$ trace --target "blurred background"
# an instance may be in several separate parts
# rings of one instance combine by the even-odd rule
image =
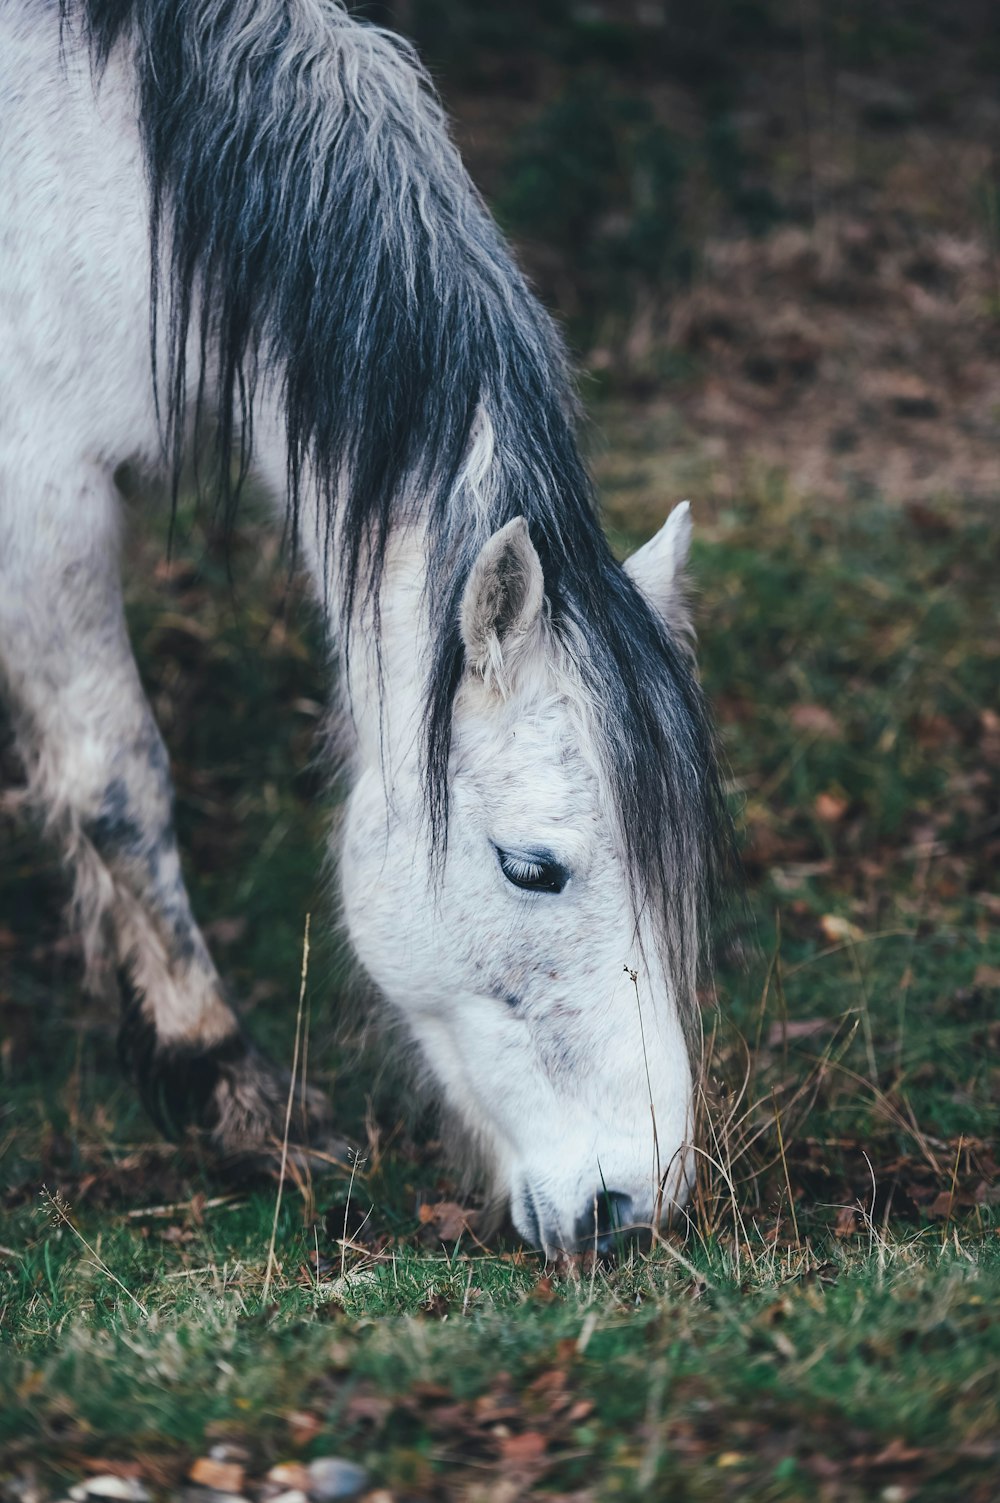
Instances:
[[[838,500],[873,494],[911,504],[950,490],[995,495],[1000,297],[1000,95],[1000,12],[987,0],[942,5],[926,0],[712,0],[703,3],[513,3],[486,7],[449,0],[403,0],[364,10],[413,36],[444,93],[468,167],[512,237],[540,295],[561,317],[585,371],[588,396],[612,394],[684,425],[718,478],[736,490],[746,460],[784,468],[793,484]]]

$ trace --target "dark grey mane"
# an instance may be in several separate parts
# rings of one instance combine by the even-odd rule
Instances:
[[[686,657],[613,558],[603,535],[575,433],[575,403],[560,337],[526,284],[460,162],[432,90],[407,43],[349,17],[334,0],[62,0],[65,24],[83,20],[98,69],[120,43],[133,57],[151,200],[154,317],[166,331],[166,365],[157,372],[162,420],[176,470],[191,400],[217,418],[224,506],[233,507],[251,454],[254,392],[265,377],[279,383],[288,436],[290,533],[297,538],[304,474],[318,487],[330,543],[336,516],[345,649],[356,610],[367,606],[377,630],[380,575],[390,533],[416,506],[427,519],[433,650],[425,723],[426,790],[431,828],[439,848],[446,840],[452,704],[463,666],[458,606],[472,560],[485,536],[519,513],[526,517],[544,569],[554,625],[585,648],[579,666],[598,716],[597,734],[636,890],[666,921],[662,932],[685,944],[691,913],[708,909],[729,838],[710,721]],[[478,411],[488,414],[497,442],[485,509],[472,505],[461,476]],[[192,334],[201,352],[198,391],[187,391],[185,352]],[[229,479],[233,446],[241,458],[238,478]]]

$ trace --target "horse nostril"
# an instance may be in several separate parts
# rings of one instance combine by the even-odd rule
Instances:
[[[631,1197],[621,1192],[601,1188],[592,1197],[587,1208],[576,1221],[575,1232],[578,1248],[582,1251],[596,1250],[600,1254],[606,1254],[614,1250],[623,1231],[630,1227],[632,1221],[633,1203]]]

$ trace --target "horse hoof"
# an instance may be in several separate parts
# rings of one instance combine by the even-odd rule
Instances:
[[[215,1157],[228,1166],[272,1168],[284,1160],[313,1173],[350,1167],[352,1151],[347,1141],[333,1131],[330,1104],[322,1091],[297,1081],[266,1058],[238,1030],[221,1042],[205,1048],[159,1042],[152,1026],[137,1008],[126,1013],[119,1036],[119,1052],[127,1072],[137,1085],[145,1108],[160,1131],[168,1138],[177,1140],[193,1129],[207,1141]]]
[[[214,1151],[222,1161],[232,1166],[257,1167],[270,1171],[284,1162],[302,1171],[317,1173],[350,1168],[354,1152],[348,1141],[333,1131],[331,1105],[319,1088],[293,1080],[287,1071],[278,1068],[249,1044],[240,1060],[222,1067],[208,1108],[211,1120],[204,1123]]]

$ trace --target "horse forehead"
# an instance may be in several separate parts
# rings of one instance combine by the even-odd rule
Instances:
[[[527,706],[506,705],[501,712],[475,717],[461,727],[458,739],[459,771],[488,782],[509,778],[519,779],[523,777],[581,787],[588,781],[595,781],[579,724],[566,705],[557,699]]]
[[[521,707],[506,704],[502,711],[465,718],[456,737],[455,790],[460,796],[463,786],[491,813],[542,817],[545,823],[591,823],[601,805],[599,780],[585,746],[579,724],[564,703],[554,700]]]

